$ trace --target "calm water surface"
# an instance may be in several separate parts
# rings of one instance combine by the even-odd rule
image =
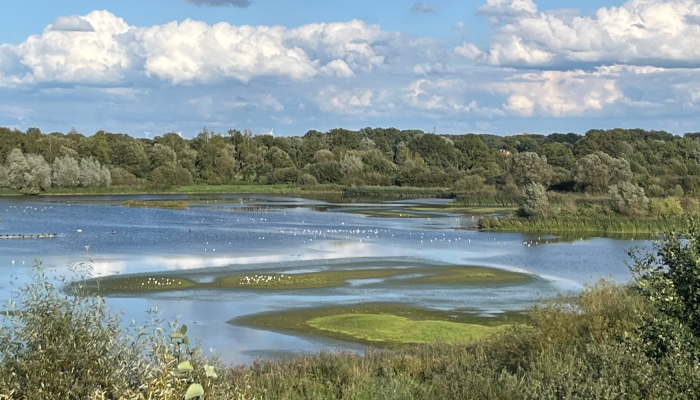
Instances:
[[[418,200],[377,203],[332,204],[317,200],[274,196],[226,195],[206,199],[183,196],[133,196],[0,198],[0,234],[58,233],[57,239],[25,240],[0,240],[0,300],[9,298],[14,287],[28,280],[35,259],[40,259],[51,273],[66,275],[71,264],[90,260],[98,276],[184,270],[203,271],[197,279],[208,279],[207,274],[230,270],[247,273],[263,270],[283,273],[348,268],[378,261],[416,262],[479,265],[526,272],[539,278],[524,286],[468,288],[443,285],[404,286],[379,280],[355,281],[347,287],[297,291],[235,291],[195,290],[154,294],[143,297],[109,298],[108,303],[113,309],[123,311],[125,321],[145,321],[147,309],[158,307],[167,319],[176,318],[189,326],[206,348],[212,348],[228,362],[247,363],[257,358],[313,352],[323,349],[361,350],[362,346],[327,339],[265,331],[226,323],[229,319],[253,313],[293,308],[377,301],[403,302],[438,309],[479,310],[488,313],[524,309],[534,302],[562,291],[573,291],[607,276],[622,282],[631,278],[625,265],[628,250],[634,246],[648,247],[650,242],[599,238],[560,241],[543,235],[482,233],[470,230],[475,220],[444,212],[426,213],[423,218],[372,218],[357,213],[364,209],[395,211],[421,204],[440,205],[442,200]],[[191,201],[188,210],[127,208],[119,205],[126,199],[162,199]]]

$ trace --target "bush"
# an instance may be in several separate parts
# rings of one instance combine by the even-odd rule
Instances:
[[[537,183],[531,183],[526,186],[524,190],[524,202],[521,208],[522,213],[528,216],[544,215],[548,213],[549,209],[549,203],[545,187]]]
[[[634,216],[645,215],[647,212],[649,202],[644,192],[644,189],[630,182],[621,182],[621,183],[611,186],[609,192],[612,199],[612,206],[615,211],[623,215]]]
[[[206,375],[213,370],[203,368],[209,363],[221,367],[219,361],[203,358],[197,348],[191,348],[184,334],[187,330],[174,323],[170,325],[174,335],[168,337],[163,328],[164,322],[151,310],[151,322],[145,327],[122,328],[119,315],[109,312],[102,297],[92,295],[80,284],[69,285],[63,292],[45,275],[41,266],[36,266],[33,281],[18,292],[17,306],[6,315],[8,321],[0,327],[0,392],[9,399],[43,400],[64,399],[74,400],[95,399],[182,399],[192,384],[203,383],[208,391],[214,391],[213,379]]]

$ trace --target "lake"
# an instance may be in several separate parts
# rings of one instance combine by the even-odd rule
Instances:
[[[97,277],[141,273],[190,273],[203,282],[224,271],[253,275],[259,271],[286,273],[329,271],[389,262],[396,265],[421,263],[429,267],[449,264],[493,267],[528,273],[536,278],[526,285],[478,287],[447,285],[412,286],[381,279],[358,280],[342,287],[301,290],[186,290],[110,297],[107,301],[111,308],[123,312],[125,321],[145,322],[147,310],[156,306],[166,319],[178,318],[207,349],[212,348],[228,363],[248,363],[257,358],[294,355],[322,350],[363,350],[362,345],[303,335],[255,329],[226,321],[249,314],[295,308],[371,302],[396,302],[443,310],[474,310],[491,316],[504,311],[525,309],[538,301],[565,291],[575,291],[606,276],[622,283],[629,279],[627,251],[634,246],[650,247],[650,241],[583,238],[560,240],[553,236],[511,233],[485,233],[474,230],[475,218],[438,210],[427,212],[415,211],[416,204],[438,208],[446,201],[433,199],[368,203],[347,203],[290,197],[259,195],[180,196],[160,195],[86,197],[0,197],[0,235],[56,233],[58,238],[0,240],[0,263],[4,276],[0,284],[0,299],[9,299],[13,288],[29,280],[35,259],[39,259],[51,274],[67,275],[71,264],[89,261]],[[187,200],[188,210],[123,207],[121,202],[129,200]],[[416,218],[378,218],[372,214],[399,215],[404,210]]]

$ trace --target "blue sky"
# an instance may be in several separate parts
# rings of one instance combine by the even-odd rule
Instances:
[[[519,133],[584,132],[590,128],[639,127],[681,133],[700,130],[700,0],[566,1],[551,0],[369,1],[342,2],[334,0],[67,0],[63,1],[29,0],[2,6],[0,17],[0,125],[25,129],[36,126],[45,131],[69,131],[72,127],[88,135],[100,129],[137,135],[178,131],[191,137],[204,127],[223,132],[231,128],[298,136],[311,129],[324,130],[339,126],[356,129],[369,126],[434,129],[441,133]]]

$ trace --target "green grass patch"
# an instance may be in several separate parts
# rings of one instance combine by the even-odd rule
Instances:
[[[317,307],[257,314],[236,318],[228,323],[278,331],[286,331],[317,335],[343,340],[388,347],[413,343],[458,342],[468,342],[478,340],[502,331],[514,325],[528,324],[529,318],[525,313],[511,312],[489,317],[477,315],[471,310],[444,311],[428,309],[397,303],[364,303],[347,306]]]
[[[130,207],[143,208],[159,208],[170,209],[183,210],[188,208],[187,202],[181,201],[151,201],[133,200],[129,200],[121,203],[122,206]]]
[[[464,343],[476,341],[492,335],[510,327],[510,325],[503,325],[496,327],[491,327],[474,324],[467,324],[436,320],[413,321],[407,318],[393,315],[377,314],[343,314],[317,318],[307,321],[309,325],[318,330],[331,332],[372,342],[385,342],[413,344],[442,342],[449,343]]]

